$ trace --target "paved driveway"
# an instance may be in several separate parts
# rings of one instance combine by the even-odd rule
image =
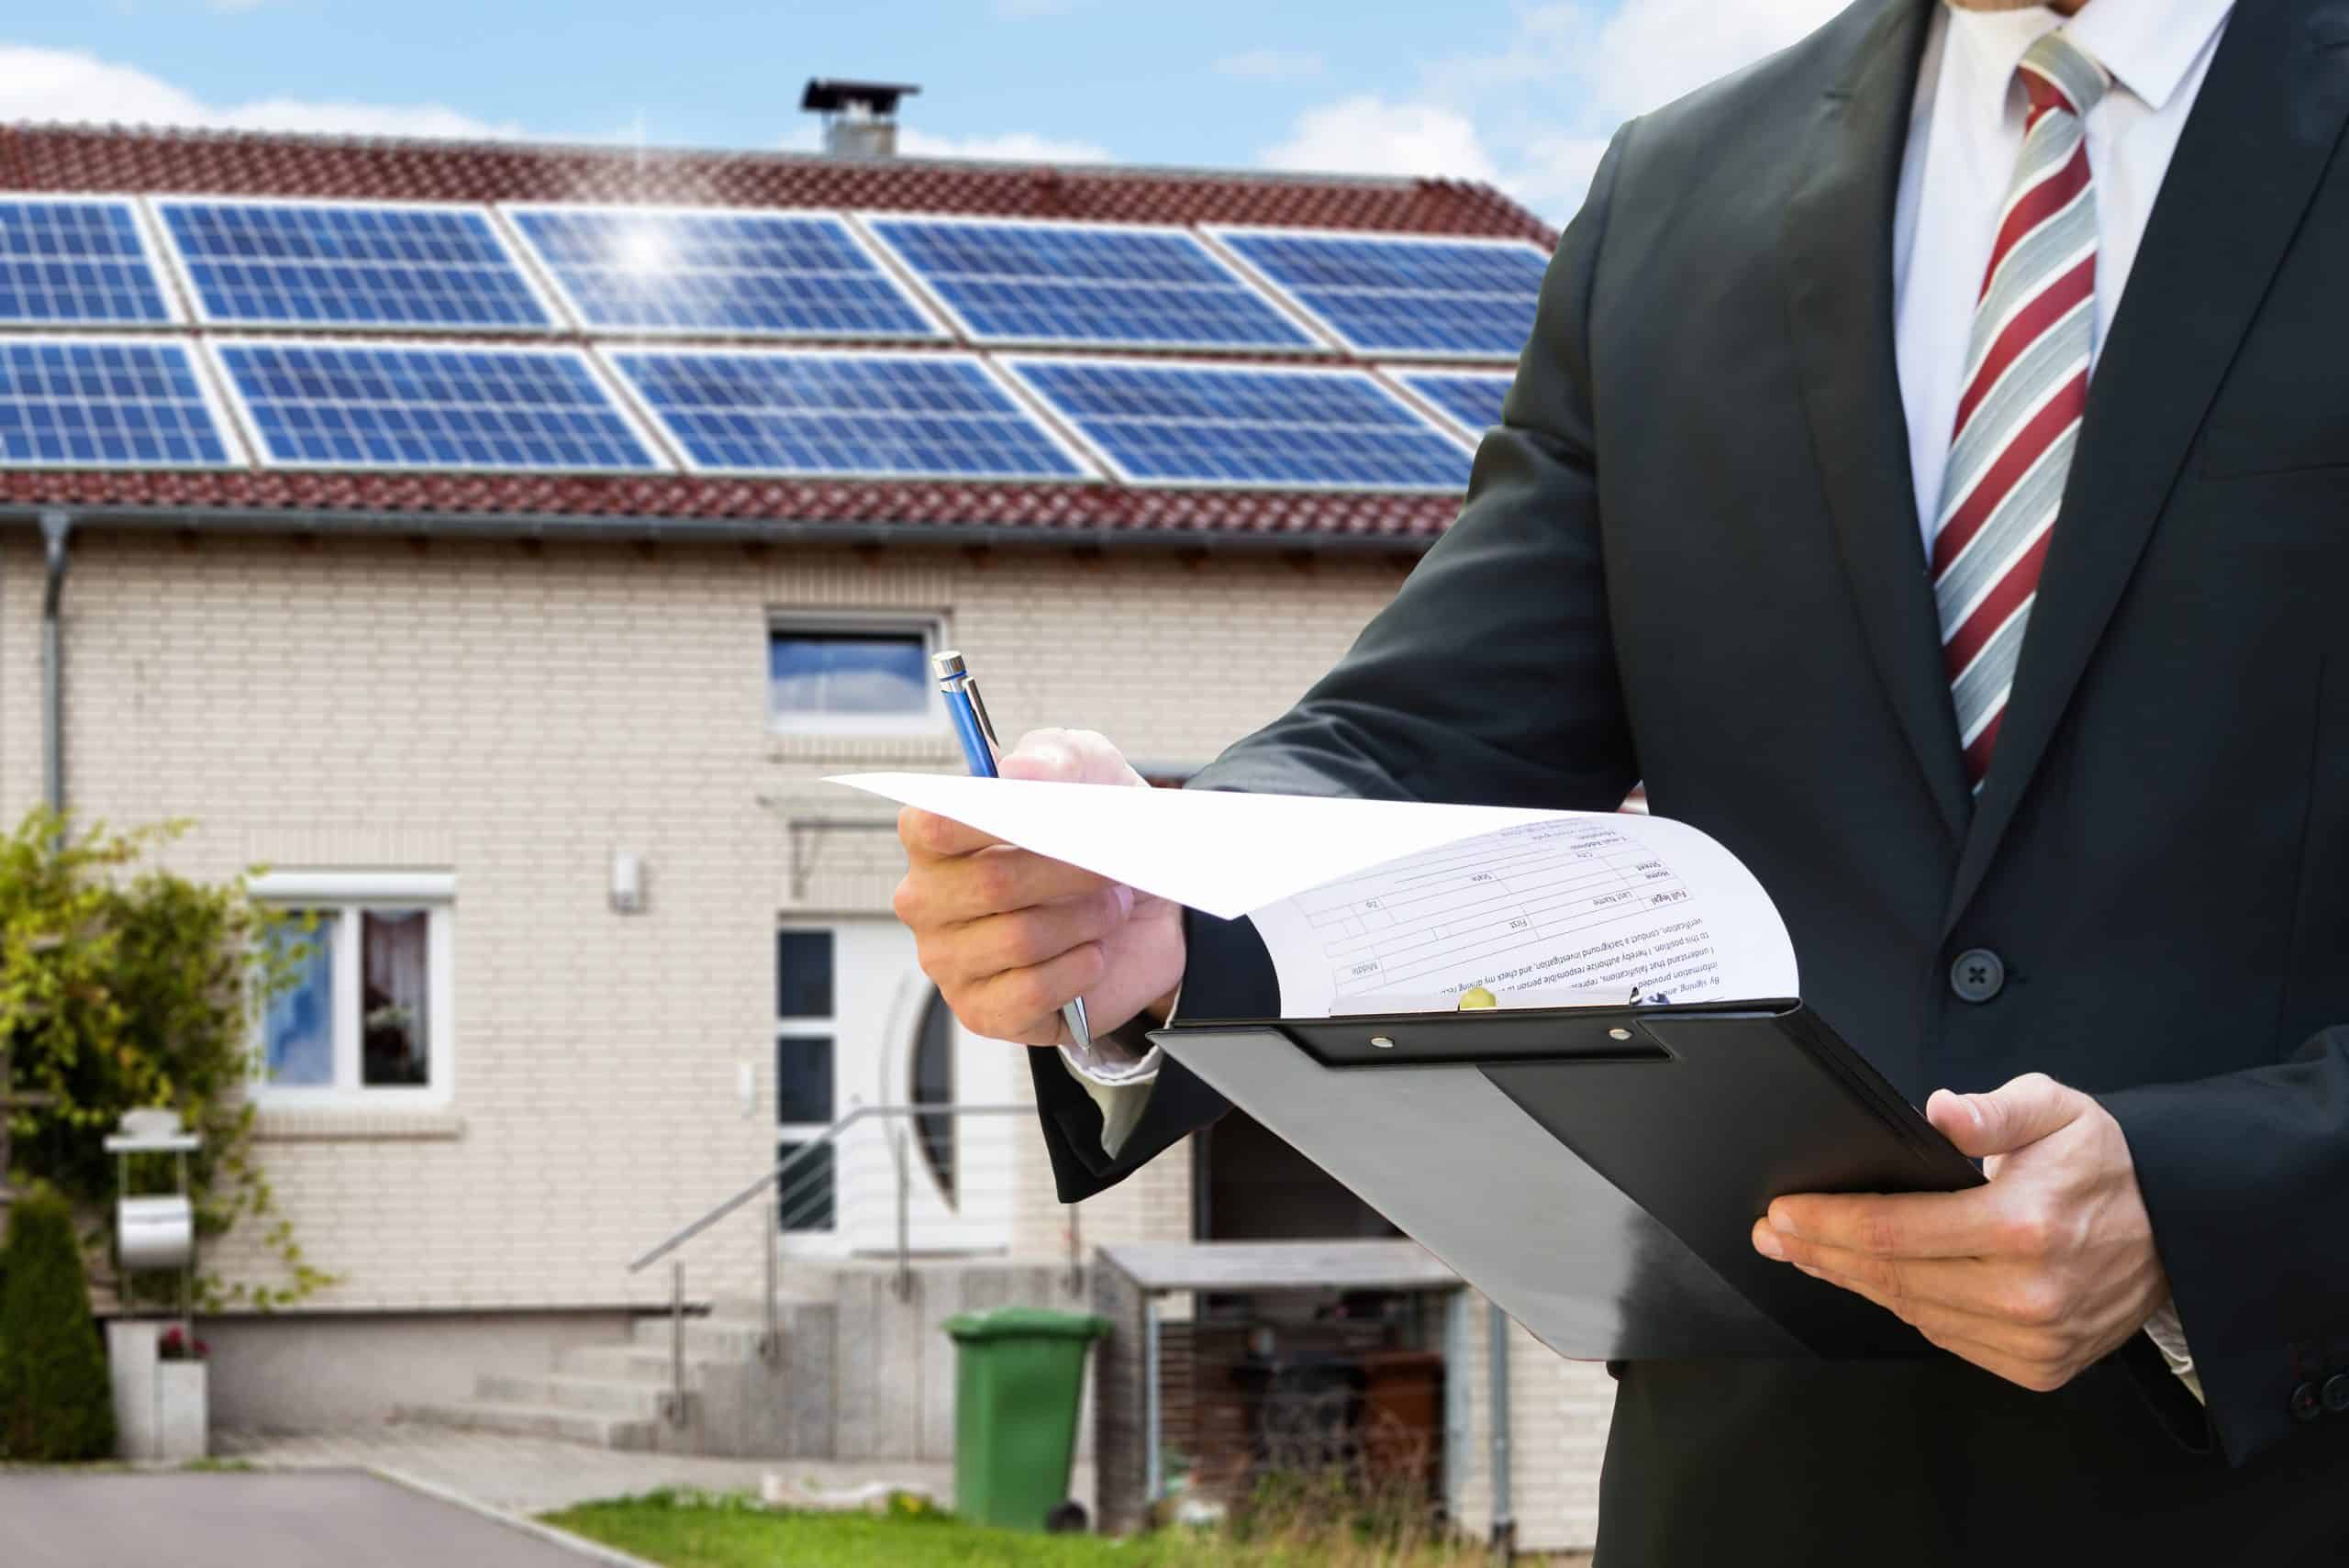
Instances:
[[[82,1473],[0,1470],[0,1561],[9,1568],[582,1568],[611,1558],[584,1555],[419,1492],[360,1472],[322,1470],[298,1473]]]

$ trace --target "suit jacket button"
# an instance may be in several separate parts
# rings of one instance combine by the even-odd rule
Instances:
[[[2290,1396],[2290,1411],[2296,1420],[2305,1422],[2314,1420],[2322,1410],[2322,1399],[2318,1385],[2313,1382],[2305,1382],[2295,1387]]]
[[[2321,1396],[2325,1410],[2332,1415],[2349,1412],[2349,1373],[2339,1373],[2331,1377],[2322,1386]]]
[[[2007,976],[2004,962],[1996,952],[1985,948],[1977,948],[1960,954],[1952,966],[1950,976],[1953,991],[1961,1000],[1976,1005],[1987,1003],[1998,995],[2003,989]]]

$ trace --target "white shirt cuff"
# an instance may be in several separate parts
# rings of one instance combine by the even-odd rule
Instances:
[[[1099,1107],[1103,1120],[1101,1142],[1105,1154],[1115,1160],[1148,1106],[1152,1088],[1163,1060],[1163,1050],[1154,1045],[1140,1057],[1106,1037],[1096,1037],[1089,1051],[1067,1043],[1058,1048],[1064,1066]],[[1175,1009],[1170,1006],[1168,1020],[1172,1021]],[[1179,1006],[1179,988],[1174,1001]]]
[[[2199,1401],[2207,1402],[2174,1300],[2164,1302],[2144,1325],[2144,1331],[2161,1351],[2171,1372],[2181,1380]]]

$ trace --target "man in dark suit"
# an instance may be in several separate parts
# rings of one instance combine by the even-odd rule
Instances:
[[[1466,510],[1343,661],[1284,717],[1228,751],[1193,786],[1605,809],[1643,777],[1655,810],[1706,828],[1753,868],[1793,931],[1809,1002],[1992,1176],[1965,1195],[1783,1199],[1755,1223],[1756,1247],[1877,1301],[1919,1328],[1920,1358],[1906,1362],[1645,1362],[1623,1366],[1602,1491],[1601,1562],[2329,1562],[2349,1554],[2349,635],[2337,606],[2349,576],[2349,0],[2106,0],[2041,9],[1863,0],[1802,44],[1620,131],[1561,245],[1501,427],[1483,443]],[[916,812],[898,904],[948,1000],[976,1032],[1043,1047],[1065,1043],[1054,1008],[1078,992],[1127,1044],[1167,1008],[1237,1017],[1271,1006],[1246,928],[1190,917]],[[1034,1073],[1063,1198],[1095,1193],[1220,1113],[1218,1097],[1171,1062],[1081,1080],[1047,1049]],[[1055,732],[1028,741],[1007,773],[1132,782],[1106,740]]]

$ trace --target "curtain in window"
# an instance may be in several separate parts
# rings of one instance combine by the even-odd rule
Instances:
[[[429,912],[371,910],[362,912],[362,1082],[366,1086],[425,1086],[429,1084]]]

